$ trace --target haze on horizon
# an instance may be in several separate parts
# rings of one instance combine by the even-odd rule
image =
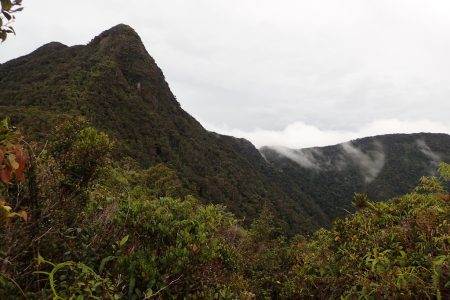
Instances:
[[[416,0],[377,1],[361,0],[272,1],[262,0],[232,1],[185,0],[123,1],[112,0],[55,2],[46,0],[38,1],[24,0],[25,11],[18,13],[14,26],[18,34],[0,46],[0,63],[24,55],[51,41],[58,41],[70,45],[86,43],[101,32],[119,23],[126,23],[135,29],[163,72],[182,107],[200,121],[207,129],[249,139],[257,146],[278,145],[296,148],[329,145],[360,137],[389,133],[436,132],[450,133],[450,122],[448,116],[450,105],[450,41],[447,37],[450,32],[450,2],[441,0],[420,1]]]

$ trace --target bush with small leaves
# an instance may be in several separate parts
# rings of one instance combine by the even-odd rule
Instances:
[[[75,191],[87,187],[96,173],[106,162],[112,147],[112,144],[106,134],[98,131],[92,127],[88,127],[85,121],[76,120],[66,122],[59,126],[54,133],[52,142],[50,148],[50,153],[59,164],[61,172],[64,176],[63,183],[70,191]]]
[[[293,245],[293,250],[296,254],[296,262],[289,275],[289,280],[284,287],[284,297],[291,298],[333,298],[352,299],[360,297],[367,299],[433,299],[448,299],[450,295],[450,197],[443,187],[445,185],[435,177],[423,177],[418,187],[410,194],[384,202],[375,203],[368,201],[365,196],[357,195],[355,202],[360,210],[344,219],[336,220],[331,230],[319,230],[310,242]],[[447,171],[450,165],[440,164],[441,178],[448,178]]]
[[[11,24],[15,18],[15,13],[20,11],[24,8],[22,6],[21,8],[22,0],[13,0],[15,1],[7,0],[1,0],[0,5],[1,3],[0,20],[0,40],[5,41],[8,34],[15,34],[14,29]]]

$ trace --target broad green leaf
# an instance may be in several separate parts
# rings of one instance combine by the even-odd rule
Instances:
[[[119,247],[121,247],[128,241],[129,237],[129,235],[125,235],[127,236],[123,237],[119,243]]]
[[[1,0],[2,11],[3,10],[9,11],[12,7],[12,2],[9,0]]]
[[[116,256],[108,256],[103,259],[102,259],[101,263],[99,267],[99,274],[102,274],[105,267],[107,263],[117,258]]]

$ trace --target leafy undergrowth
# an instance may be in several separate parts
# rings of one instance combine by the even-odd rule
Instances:
[[[289,275],[289,281],[283,292],[290,297],[317,297],[353,299],[358,297],[373,299],[387,298],[392,299],[409,299],[413,298],[424,299],[448,299],[450,294],[450,197],[437,178],[423,178],[419,187],[410,194],[385,202],[371,203],[362,195],[356,195],[354,204],[360,211],[342,220],[336,220],[331,231],[319,230],[310,243],[299,243],[295,248],[296,262]],[[443,175],[449,169],[449,165],[441,165]]]
[[[443,163],[440,168],[441,178],[424,177],[417,188],[408,195],[380,203],[369,202],[365,195],[356,194],[354,204],[358,211],[344,219],[336,220],[331,230],[320,229],[311,237],[298,236],[289,240],[283,237],[274,220],[270,203],[265,204],[259,217],[247,228],[223,206],[203,204],[194,197],[186,195],[181,178],[168,166],[161,163],[143,171],[130,159],[111,160],[108,154],[114,146],[107,136],[82,122],[70,122],[58,127],[47,145],[26,144],[20,136],[5,123],[0,143],[0,172],[7,172],[10,176],[2,180],[0,209],[3,213],[0,232],[0,299],[9,299],[302,299],[306,298],[337,299],[410,299],[448,299],[450,295],[450,198],[441,181],[449,180],[450,166]],[[27,169],[23,178],[24,165]]]

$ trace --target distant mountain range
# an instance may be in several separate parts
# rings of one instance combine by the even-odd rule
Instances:
[[[418,134],[393,134],[362,138],[353,141],[332,146],[300,149],[296,150],[279,147],[263,147],[260,151],[266,159],[275,168],[294,181],[301,190],[318,204],[330,220],[338,216],[343,216],[353,209],[351,204],[354,192],[367,193],[371,200],[384,200],[407,193],[418,184],[420,176],[435,175],[440,161],[450,162],[450,136],[446,134],[416,133]]]
[[[97,128],[109,134],[116,144],[114,158],[119,161],[130,157],[142,169],[162,162],[177,172],[187,190],[205,202],[222,203],[247,223],[257,216],[265,204],[277,215],[280,226],[288,233],[308,232],[320,226],[329,226],[333,218],[351,211],[352,192],[367,192],[372,199],[381,200],[403,193],[415,185],[420,177],[433,172],[439,161],[450,161],[450,136],[441,134],[388,135],[362,139],[335,146],[295,150],[284,148],[264,147],[258,151],[249,141],[207,131],[192,117],[181,108],[165,80],[163,74],[145,48],[136,32],[127,25],[118,25],[100,34],[88,44],[69,47],[56,42],[46,44],[30,54],[0,65],[0,117],[10,117],[14,124],[21,127],[29,139],[42,141],[48,138],[54,126],[64,120],[82,116]]]

